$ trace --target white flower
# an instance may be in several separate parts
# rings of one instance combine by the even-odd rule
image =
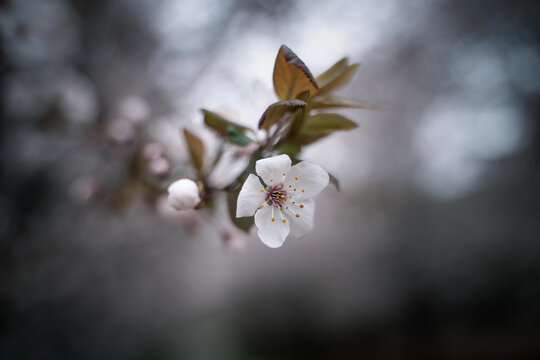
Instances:
[[[185,210],[192,209],[198,205],[201,200],[199,194],[199,190],[197,184],[193,181],[189,179],[181,179],[171,184],[168,189],[169,196],[168,197],[168,201],[171,206],[177,210]]]
[[[291,159],[286,154],[259,160],[255,163],[257,175],[263,180],[266,186],[262,185],[257,176],[250,174],[240,192],[238,199],[236,217],[255,216],[255,223],[258,228],[258,235],[262,242],[268,246],[274,248],[281,247],[289,233],[298,238],[305,235],[312,231],[315,206],[314,201],[311,199],[326,187],[329,181],[329,176],[327,172],[317,165],[306,162],[301,162],[291,167]]]

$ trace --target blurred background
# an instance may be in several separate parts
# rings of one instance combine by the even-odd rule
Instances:
[[[540,6],[535,1],[413,1],[383,0],[341,1],[159,0],[4,0],[0,2],[2,93],[0,140],[0,359],[273,359],[281,358],[418,359],[538,358],[540,354],[540,133]],[[254,126],[265,108],[275,100],[271,83],[274,59],[281,43],[291,47],[316,76],[344,56],[363,65],[341,95],[379,105],[380,111],[349,110],[344,113],[362,126],[353,132],[335,134],[308,148],[301,157],[319,163],[341,180],[341,193],[329,186],[318,198],[314,233],[275,250],[265,247],[252,231],[250,237],[218,231],[207,219],[168,211],[163,200],[133,181],[133,159],[143,153],[150,181],[164,182],[168,175],[193,176],[179,132],[180,127],[202,128],[201,107],[222,111],[243,124]]]

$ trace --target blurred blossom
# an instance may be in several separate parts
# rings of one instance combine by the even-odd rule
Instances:
[[[253,142],[245,146],[232,146],[231,148],[231,152],[232,152],[234,157],[238,158],[247,157],[249,158],[255,150],[257,150],[259,146],[256,142]]]
[[[160,143],[156,142],[151,142],[147,144],[146,144],[143,149],[143,154],[145,158],[149,160],[159,158],[163,156],[165,151],[165,150],[164,146]]]
[[[248,237],[246,233],[240,231],[235,228],[227,228],[220,232],[221,236],[223,240],[224,246],[234,252],[239,253],[243,253],[246,249]]]
[[[71,184],[70,189],[70,193],[72,198],[80,202],[86,202],[96,197],[99,191],[99,184],[98,180],[94,177],[90,176],[85,176],[78,178]]]
[[[172,160],[173,163],[180,162],[184,162],[188,161],[189,157],[181,140],[179,131],[180,121],[172,116],[171,118],[165,117],[154,119],[151,123],[150,121],[145,129],[148,131],[150,137],[159,141],[167,151],[168,158]],[[151,149],[150,152],[156,151]]]
[[[220,189],[224,188],[237,178],[243,171],[249,162],[249,156],[241,156],[240,158],[236,152],[226,150],[224,151],[220,160],[208,177],[208,182],[214,187]],[[249,149],[245,150],[249,152]]]
[[[149,164],[149,168],[152,174],[156,175],[157,176],[163,176],[168,174],[170,170],[170,161],[163,157],[158,157],[150,160]]]
[[[126,120],[122,119],[117,119],[107,124],[107,133],[110,138],[114,141],[120,144],[125,144],[131,142],[135,137],[135,130],[132,123]]]
[[[119,112],[121,117],[126,119],[136,124],[141,123],[148,119],[150,114],[150,110],[149,106],[145,100],[139,97],[135,96],[129,96],[122,100],[119,107]]]

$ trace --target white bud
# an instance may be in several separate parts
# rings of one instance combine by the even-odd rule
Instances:
[[[169,196],[168,197],[168,201],[171,206],[177,210],[187,210],[195,208],[199,203],[201,199],[199,195],[199,190],[197,184],[193,181],[189,179],[181,179],[171,184],[168,189]]]

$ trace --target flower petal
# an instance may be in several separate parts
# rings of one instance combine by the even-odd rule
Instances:
[[[290,224],[290,229],[291,233],[294,237],[299,238],[304,236],[312,232],[313,228],[314,213],[315,209],[315,205],[314,201],[310,199],[307,199],[296,205],[289,205],[289,210],[286,214],[287,219]],[[296,214],[300,215],[297,218]]]
[[[262,242],[269,247],[276,248],[281,247],[290,231],[289,226],[289,221],[286,220],[286,217],[282,217],[281,211],[274,208],[274,215],[275,221],[272,221],[272,206],[265,206],[255,213],[255,223],[258,228],[258,232],[257,233]]]
[[[260,182],[257,176],[250,174],[243,185],[238,197],[236,213],[236,217],[240,217],[253,216],[255,212],[265,200],[265,195],[264,191],[260,192],[263,186]]]
[[[315,196],[327,186],[329,181],[329,176],[327,172],[318,165],[303,161],[291,167],[284,181],[286,188],[290,185],[292,185],[292,189],[296,189],[294,192],[294,196],[295,200],[309,199]]]
[[[262,178],[266,185],[273,185],[278,184],[282,182],[286,174],[291,167],[291,160],[288,155],[284,154],[256,161],[256,171],[258,175]]]

